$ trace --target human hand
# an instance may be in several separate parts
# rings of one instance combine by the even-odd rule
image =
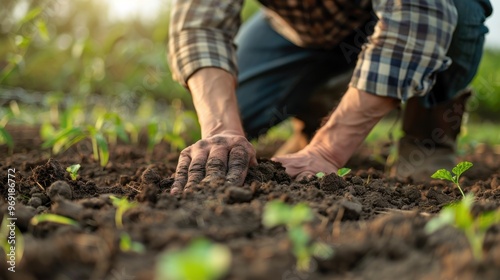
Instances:
[[[207,181],[218,178],[225,179],[225,181],[238,186],[242,186],[250,165],[257,165],[255,150],[245,137],[235,132],[225,132],[200,140],[182,151],[180,155],[175,175],[175,179],[170,194],[174,194],[198,184],[203,181]]]
[[[293,178],[300,180],[310,176],[315,176],[319,172],[323,172],[327,174],[332,173],[336,173],[339,167],[329,159],[329,153],[325,151],[325,147],[318,146],[314,146],[310,144],[301,151],[291,154],[274,157],[271,160],[281,162],[287,173]]]

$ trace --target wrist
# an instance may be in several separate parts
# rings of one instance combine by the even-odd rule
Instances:
[[[229,135],[239,135],[244,136],[244,132],[242,126],[239,114],[235,91],[236,85],[235,79],[230,73],[218,68],[203,68],[194,73],[192,77],[187,81],[193,98],[193,102],[197,113],[201,128],[202,138],[207,138],[216,135],[224,134]]]

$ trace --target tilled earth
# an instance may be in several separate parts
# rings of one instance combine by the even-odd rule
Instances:
[[[9,272],[3,254],[0,261],[0,279],[154,279],[157,257],[164,252],[181,248],[197,237],[203,237],[228,246],[232,254],[232,265],[226,279],[500,279],[500,225],[492,226],[487,233],[484,245],[485,259],[481,262],[473,260],[465,235],[450,226],[429,235],[423,230],[427,221],[444,206],[461,198],[459,191],[450,184],[439,181],[417,184],[409,180],[403,181],[385,176],[381,165],[359,155],[347,165],[354,170],[343,179],[333,174],[307,181],[293,181],[280,165],[264,159],[250,170],[243,188],[213,181],[176,196],[169,195],[177,155],[168,153],[169,147],[159,145],[152,155],[147,155],[144,148],[122,145],[113,148],[110,162],[105,169],[92,159],[89,143],[84,142],[57,156],[38,149],[40,143],[35,130],[19,129],[13,133],[17,144],[14,154],[8,155],[6,147],[0,147],[0,191],[3,198],[0,202],[1,216],[6,214],[7,180],[8,168],[16,168],[16,223],[25,238],[25,251],[21,263],[16,264],[16,273]],[[261,223],[265,203],[277,199],[291,204],[305,202],[315,211],[315,220],[306,226],[316,240],[325,242],[334,248],[334,256],[327,261],[314,260],[310,272],[297,272],[286,230],[282,227],[267,229]],[[460,183],[467,191],[476,194],[474,214],[500,208],[500,155],[490,148],[484,148],[462,158],[474,162],[474,167],[465,173]],[[115,210],[109,198],[111,194],[138,202],[138,206],[125,212],[122,230],[115,226]],[[38,213],[53,213],[71,218],[78,222],[78,226],[62,225],[46,222],[31,226],[30,219]],[[146,249],[144,253],[122,252],[119,247],[120,233],[125,230],[134,241],[142,243]],[[83,165],[78,178],[74,182],[64,169],[75,162]]]

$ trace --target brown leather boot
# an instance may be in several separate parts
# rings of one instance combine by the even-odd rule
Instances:
[[[391,171],[391,176],[396,176],[403,179],[410,177],[417,181],[425,181],[430,180],[430,176],[437,170],[443,168],[450,170],[457,164],[456,151],[456,141],[460,130],[467,99],[471,96],[471,89],[466,89],[454,99],[429,109],[423,107],[416,98],[409,99],[406,105],[403,120],[403,130],[405,134],[399,141],[398,150],[398,158]]]

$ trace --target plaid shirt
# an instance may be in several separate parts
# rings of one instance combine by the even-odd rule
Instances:
[[[355,48],[362,48],[351,81],[350,86],[375,94],[405,100],[413,96],[425,95],[433,85],[436,72],[446,69],[452,61],[446,55],[457,20],[456,10],[452,0],[261,0],[272,26],[281,34],[294,43],[302,47],[330,48],[341,43],[341,49],[347,53]],[[237,65],[233,40],[241,23],[240,16],[243,0],[177,0],[172,10],[169,43],[169,61],[174,78],[185,86],[188,78],[197,70],[204,67],[219,67],[237,76]],[[372,15],[376,15],[375,30],[363,46],[342,46],[342,40],[356,29],[361,31]]]

